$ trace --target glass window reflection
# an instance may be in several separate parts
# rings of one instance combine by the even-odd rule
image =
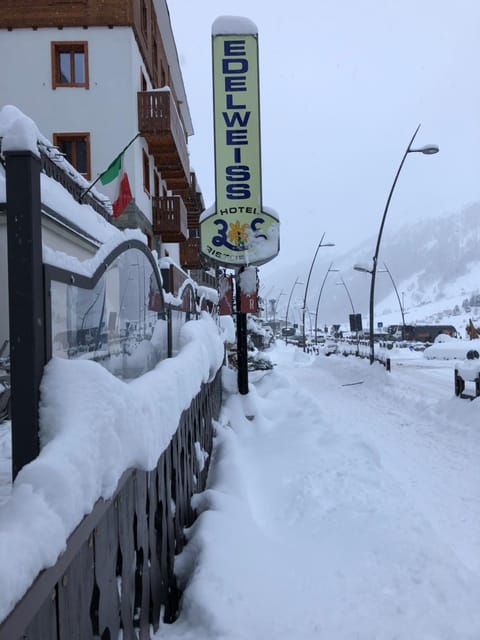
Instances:
[[[59,357],[91,359],[103,365],[113,374],[123,379],[131,379],[139,376],[151,369],[162,359],[168,356],[168,331],[163,297],[152,265],[142,251],[133,248],[127,250],[115,259],[93,289],[82,289],[74,285],[57,282],[51,282],[52,318],[52,355]]]

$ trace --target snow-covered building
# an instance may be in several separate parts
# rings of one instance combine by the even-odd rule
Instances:
[[[94,181],[135,137],[122,157],[122,170],[127,173],[131,195],[128,206],[113,222],[120,228],[140,228],[148,237],[150,246],[188,269],[199,268],[198,218],[204,207],[202,195],[190,166],[187,141],[193,129],[166,0],[73,0],[38,0],[33,4],[28,0],[4,0],[0,17],[0,58],[7,61],[0,74],[0,94],[2,103],[15,105],[36,122],[40,130],[88,181]],[[96,188],[115,199],[108,186],[97,182]]]

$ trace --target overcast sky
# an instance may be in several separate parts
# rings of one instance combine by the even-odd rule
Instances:
[[[214,200],[214,174],[211,75],[211,25],[219,15],[245,16],[257,24],[259,35],[263,202],[277,211],[281,220],[281,254],[261,271],[295,262],[298,256],[312,256],[323,231],[340,256],[363,239],[376,236],[387,196],[400,161],[417,124],[421,123],[415,146],[436,143],[441,152],[433,157],[415,153],[408,156],[391,203],[387,221],[389,232],[402,223],[461,210],[465,205],[480,200],[480,39],[480,4],[479,0],[336,0],[278,0],[274,2],[257,0],[167,0],[196,134],[190,140],[191,163],[197,175],[208,207]]]

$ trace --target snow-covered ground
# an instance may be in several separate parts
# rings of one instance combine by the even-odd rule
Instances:
[[[172,625],[161,625],[157,638],[176,640],[433,640],[479,640],[480,634],[480,433],[478,427],[478,400],[464,400],[454,397],[453,371],[459,360],[427,359],[422,352],[391,349],[392,371],[354,357],[313,355],[279,341],[268,354],[275,364],[273,371],[251,372],[249,395],[236,394],[236,374],[224,367],[225,400],[217,431],[208,489],[193,498],[201,516],[187,533],[189,542],[175,564],[181,588],[185,588],[180,619]],[[76,513],[63,514],[68,501],[57,495],[50,476],[62,474],[63,487],[77,459],[81,470],[101,443],[88,435],[91,421],[74,402],[68,388],[90,393],[89,411],[103,415],[117,445],[106,477],[93,477],[94,466],[89,466],[88,500],[111,493],[122,467],[132,465],[132,454],[146,468],[149,464],[115,411],[104,414],[102,402],[111,408],[114,398],[127,392],[100,367],[89,385],[75,363],[56,361],[47,367],[42,408],[43,437],[48,444],[42,456],[21,474],[12,493],[9,484],[9,422],[0,426],[0,584],[0,613],[5,613],[40,568],[54,562],[71,527],[89,507],[80,500]],[[213,340],[208,351],[218,351],[214,330],[192,322],[183,353],[134,383],[129,398],[146,405],[159,381],[177,371],[195,387],[193,369],[205,380],[211,373],[199,361],[218,364],[218,356],[207,355],[197,343]],[[149,426],[134,420],[135,435],[141,427],[150,443]],[[103,455],[112,448],[104,438]],[[180,411],[186,399],[173,403]],[[100,380],[106,393],[97,394]]]
[[[480,636],[480,436],[478,425],[479,399],[471,402],[454,397],[452,361],[428,360],[420,353],[392,352],[392,372],[354,357],[309,355],[278,341],[270,356],[276,364],[274,371],[251,373],[249,395],[235,394],[235,375],[224,369],[224,384],[228,392],[219,423],[208,489],[194,499],[201,516],[188,532],[189,543],[177,560],[176,568],[184,593],[180,619],[172,625],[162,625],[157,638],[177,640],[310,640],[477,640]]]

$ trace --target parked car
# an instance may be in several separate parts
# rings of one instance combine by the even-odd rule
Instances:
[[[431,342],[414,342],[409,344],[409,349],[413,351],[423,352],[427,347],[431,346]]]
[[[337,342],[335,340],[327,338],[322,346],[323,346],[323,350],[326,356],[328,356],[332,354],[337,352],[338,348]]]

